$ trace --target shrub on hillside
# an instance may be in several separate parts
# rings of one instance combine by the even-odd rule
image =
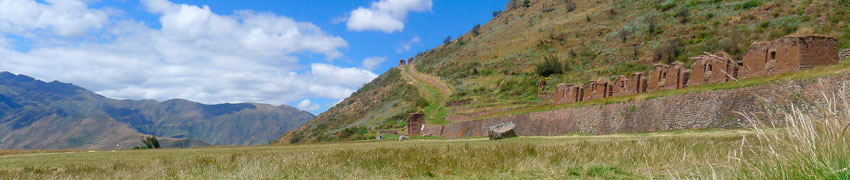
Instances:
[[[682,54],[681,50],[683,45],[682,44],[681,40],[677,38],[669,41],[665,44],[655,50],[655,55],[654,53],[655,60],[659,61],[663,61],[663,62],[668,64],[674,62],[679,55]]]
[[[474,36],[478,36],[480,34],[480,30],[481,26],[482,25],[478,24],[474,26],[471,31]]]
[[[544,61],[536,65],[536,73],[541,76],[547,77],[553,74],[561,74],[564,72],[563,67],[559,60],[556,56],[552,55],[548,55],[544,57]]]
[[[524,0],[523,3],[523,7],[526,7],[527,8],[531,6],[531,4],[530,0]]]
[[[144,145],[145,143],[146,148],[149,149],[153,149],[160,148],[160,145],[157,138],[154,136],[146,136],[148,137],[143,137],[143,139],[141,140]]]
[[[451,41],[451,36],[447,36],[443,41],[443,44],[449,44]]]
[[[500,11],[496,10],[498,11],[493,11],[492,14],[493,17],[499,17],[497,16],[501,15],[502,11]]]

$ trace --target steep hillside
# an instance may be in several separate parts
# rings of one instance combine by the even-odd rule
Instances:
[[[417,112],[417,101],[425,101],[413,83],[405,79],[402,75],[402,69],[394,68],[381,75],[333,107],[297,129],[285,134],[276,143],[295,143],[304,142],[327,141],[350,139],[362,139],[369,138],[367,134],[369,130],[384,129],[399,129],[405,126],[405,119],[409,113]]]
[[[452,94],[445,104],[439,104],[447,113],[438,113],[438,117],[450,122],[459,122],[515,109],[549,103],[537,95],[552,92],[559,83],[583,84],[593,79],[604,77],[612,79],[617,76],[649,71],[653,64],[679,61],[689,66],[695,61],[690,58],[708,52],[726,52],[739,60],[753,42],[773,40],[791,34],[822,34],[839,38],[838,49],[850,48],[850,28],[847,24],[850,1],[840,0],[813,1],[807,0],[688,0],[684,1],[666,0],[642,0],[638,1],[606,0],[583,1],[571,0],[511,0],[505,10],[486,23],[451,41],[417,56],[414,65],[417,71],[441,78],[452,90]],[[392,101],[400,99],[390,96],[369,96],[369,100]],[[356,94],[345,101],[360,102],[365,94]],[[350,105],[341,102],[336,108],[345,109]],[[546,59],[553,60],[558,63],[542,64]],[[441,122],[428,120],[429,125]],[[557,69],[553,72],[544,72],[548,69]],[[426,105],[417,108],[427,110]],[[373,124],[365,127],[378,127]]]
[[[313,117],[310,113],[286,106],[277,107],[263,104],[227,104],[207,105],[184,100],[171,100],[163,102],[148,100],[139,101],[110,99],[73,85],[55,81],[48,83],[25,76],[2,72],[0,76],[0,149],[112,149],[129,148],[140,144],[140,138],[144,135],[152,135],[160,137],[164,146],[171,147],[209,145],[252,145],[269,143],[287,131],[301,125]]]

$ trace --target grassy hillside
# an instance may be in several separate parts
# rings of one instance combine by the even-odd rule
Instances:
[[[417,55],[414,62],[415,71],[436,77],[451,90],[451,95],[442,102],[409,106],[405,111],[428,110],[429,124],[452,123],[438,119],[445,117],[464,117],[451,119],[462,121],[479,118],[537,109],[549,102],[537,97],[541,93],[553,92],[558,83],[582,84],[600,77],[612,78],[637,72],[648,72],[653,64],[680,61],[689,66],[694,62],[689,58],[708,52],[724,51],[739,59],[753,42],[770,41],[789,34],[823,34],[839,38],[839,49],[850,48],[850,1],[842,0],[813,1],[807,0],[643,0],[636,1],[608,0],[579,1],[575,0],[512,0],[508,5],[509,9],[477,28],[470,25],[470,31],[445,44]],[[337,127],[316,135],[334,136],[333,132],[352,125],[353,120],[332,117],[354,117],[354,113],[343,115],[338,111],[329,111],[333,116],[319,116],[312,125],[317,127],[323,124]],[[363,104],[365,100],[387,102],[399,101],[416,102],[412,100],[402,100],[398,97],[359,93],[352,96],[332,109],[352,109],[351,104]],[[564,71],[550,75],[536,71],[546,58],[559,62],[556,68]],[[434,102],[426,86],[419,86],[420,95],[427,101]],[[380,129],[380,124],[359,124],[361,132]],[[397,115],[378,111],[355,112],[386,117]],[[362,121],[383,121],[363,116],[357,116]],[[538,90],[537,85],[541,81],[547,84]],[[335,125],[319,122],[335,122],[341,124]],[[388,87],[373,83],[366,85]],[[396,94],[394,91],[380,94]],[[458,105],[448,107],[445,103]]]
[[[359,139],[374,139],[374,132],[378,129],[394,129],[399,130],[406,125],[405,120],[408,114],[417,112],[419,107],[427,103],[420,94],[415,84],[402,76],[402,70],[394,67],[361,88],[350,96],[325,112],[319,115],[304,125],[283,135],[276,143],[291,143]]]

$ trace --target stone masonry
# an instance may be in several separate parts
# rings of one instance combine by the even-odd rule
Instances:
[[[726,90],[709,91],[667,96],[646,100],[638,100],[622,103],[580,107],[516,115],[480,120],[462,122],[446,125],[442,136],[449,138],[454,138],[478,136],[487,137],[487,127],[500,123],[513,122],[517,125],[516,131],[519,136],[543,136],[562,135],[572,133],[597,134],[630,133],[651,132],[690,129],[725,128],[741,127],[751,125],[743,119],[738,112],[750,112],[763,115],[771,114],[758,112],[768,112],[773,108],[787,108],[791,104],[797,104],[821,98],[821,91],[829,95],[843,88],[849,88],[850,74],[829,77],[806,81],[789,81],[773,84]]]
[[[743,57],[743,63],[742,76],[745,78],[768,75],[772,75],[820,66],[834,64],[838,63],[837,39],[828,36],[816,35],[791,35],[771,42],[766,42],[754,43]]]
[[[410,135],[421,135],[424,128],[425,118],[424,119],[424,114],[420,113],[411,113],[413,114],[409,114],[407,121],[407,134]]]

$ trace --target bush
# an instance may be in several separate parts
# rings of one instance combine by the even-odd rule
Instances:
[[[160,148],[160,145],[157,138],[154,136],[146,136],[148,137],[143,137],[142,142],[146,147],[148,149],[153,149]]]
[[[682,54],[681,51],[682,45],[681,40],[677,38],[672,40],[668,42],[662,46],[656,49],[655,54],[655,59],[658,60],[662,60],[666,63],[668,64],[674,62],[679,55]]]
[[[444,39],[443,43],[445,44],[449,44],[450,43],[452,39],[451,36],[448,36]]]
[[[416,106],[419,107],[426,107],[430,106],[430,103],[426,100],[423,98],[419,98],[416,102]]]
[[[531,6],[531,4],[530,0],[524,0],[523,3],[523,7],[526,7],[527,8]]]
[[[756,7],[760,6],[763,3],[759,0],[749,0],[743,3],[737,6],[736,7],[737,10],[745,10]]]
[[[478,36],[480,34],[480,30],[481,26],[482,25],[478,24],[474,26],[471,31],[474,36]]]
[[[552,55],[548,55],[544,57],[544,61],[536,65],[536,73],[541,76],[547,77],[553,74],[561,74],[564,72],[562,67],[563,67],[556,56]]]
[[[492,14],[493,17],[499,17],[497,16],[501,15],[502,11],[500,11],[496,10],[498,11],[493,11]]]

